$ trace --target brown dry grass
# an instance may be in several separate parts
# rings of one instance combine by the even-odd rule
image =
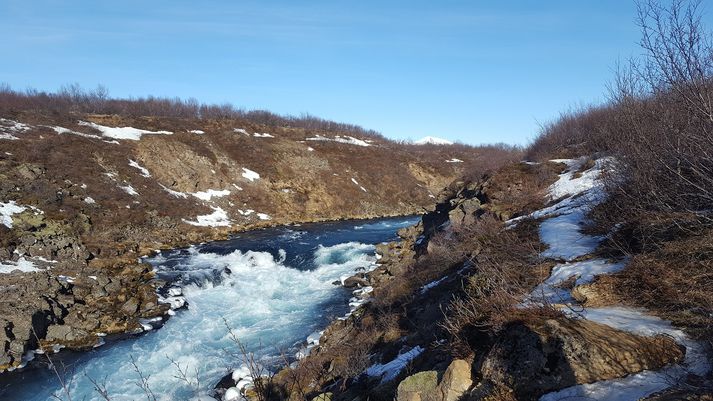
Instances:
[[[466,281],[463,296],[456,297],[446,311],[446,319],[443,325],[450,335],[452,347],[457,353],[466,355],[484,344],[478,344],[483,333],[492,335],[509,323],[555,316],[559,316],[560,312],[549,306],[523,308],[521,303],[534,287],[549,275],[551,264],[544,262],[539,256],[545,247],[539,241],[536,221],[524,220],[512,229],[504,229],[503,225],[491,219],[485,219],[467,229],[470,246],[482,250],[473,258],[474,272]]]
[[[698,338],[713,343],[713,229],[700,230],[694,235],[677,235],[674,239],[657,240],[655,249],[649,249],[634,255],[627,267],[621,272],[610,276],[595,283],[596,290],[624,303],[647,308],[683,327]]]

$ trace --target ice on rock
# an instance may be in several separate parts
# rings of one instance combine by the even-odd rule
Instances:
[[[250,369],[246,366],[245,365],[241,365],[240,367],[236,369],[232,372],[231,377],[233,381],[237,382],[243,379],[247,379],[251,377]]]

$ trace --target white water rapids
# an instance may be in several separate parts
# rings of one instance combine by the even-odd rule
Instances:
[[[184,283],[183,292],[190,308],[179,312],[161,328],[131,339],[111,343],[75,358],[67,369],[66,377],[72,400],[101,400],[89,378],[105,384],[112,401],[147,399],[138,384],[139,378],[133,363],[148,377],[148,385],[158,400],[208,399],[213,387],[220,378],[241,364],[236,347],[229,335],[224,318],[239,339],[267,365],[276,362],[280,354],[294,355],[309,334],[321,329],[331,320],[348,312],[349,291],[332,283],[353,274],[359,269],[369,269],[376,260],[373,244],[393,239],[397,229],[415,223],[415,218],[399,218],[359,224],[351,223],[328,223],[297,230],[282,229],[262,232],[251,238],[249,232],[233,242],[208,244],[148,259],[158,270],[174,274]],[[13,383],[0,390],[0,400],[45,401],[56,395],[64,400],[69,399],[50,370],[41,368],[27,371]],[[188,382],[181,379],[176,365],[187,372]]]

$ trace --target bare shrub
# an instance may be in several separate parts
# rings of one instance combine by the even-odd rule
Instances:
[[[239,338],[226,319],[223,316],[223,322],[228,332],[230,340],[234,343],[237,348],[236,355],[243,364],[247,368],[255,391],[255,395],[258,401],[265,401],[270,400],[275,389],[273,382],[274,374],[258,361],[254,353],[249,351],[246,346]]]
[[[293,127],[314,130],[349,133],[371,138],[384,139],[377,131],[365,129],[356,125],[336,122],[323,119],[307,114],[296,116],[283,116],[264,110],[244,110],[229,104],[201,104],[196,99],[166,98],[150,96],[142,98],[110,98],[108,89],[101,85],[91,90],[86,90],[76,83],[63,86],[56,92],[48,92],[29,89],[23,92],[13,90],[7,83],[1,83],[0,88],[0,110],[11,111],[33,111],[41,113],[81,113],[114,114],[133,117],[147,116],[210,119],[242,119],[255,123],[273,127]]]
[[[669,213],[685,212],[696,215],[703,224],[713,223],[710,206],[713,202],[713,38],[701,22],[700,1],[675,0],[666,7],[653,0],[638,2],[638,24],[641,28],[643,56],[619,67],[611,92],[611,99],[606,105],[585,108],[564,114],[559,120],[544,127],[540,135],[528,148],[527,156],[539,160],[554,157],[571,157],[600,152],[612,154],[617,159],[616,174],[609,175],[607,182],[611,199],[609,206],[612,223],[635,219],[643,214],[660,212]]]
[[[522,303],[526,296],[550,271],[543,266],[539,254],[543,251],[536,232],[537,224],[533,221],[522,221],[518,226],[508,230],[500,223],[492,219],[483,219],[476,224],[465,228],[461,235],[470,238],[470,247],[481,250],[472,260],[475,271],[466,281],[463,295],[455,297],[446,310],[446,318],[442,325],[451,336],[454,350],[466,354],[473,348],[472,338],[475,331],[495,333],[509,322],[559,314],[556,310],[548,305],[541,306],[523,307]]]
[[[625,139],[618,144],[619,176],[609,181],[610,190],[621,201],[615,204],[620,210],[673,212],[684,211],[697,214],[710,223],[710,206],[713,201],[713,108],[713,50],[710,33],[704,30],[700,20],[699,3],[675,0],[668,9],[652,1],[639,2],[638,22],[642,31],[641,45],[645,52],[643,59],[635,60],[618,76],[615,97],[620,110],[620,128]]]
[[[157,399],[150,386],[149,381],[150,375],[144,374],[138,366],[132,354],[130,357],[131,364],[139,379],[135,384],[142,390],[146,397],[147,401],[156,401]]]
[[[562,113],[558,119],[553,122],[547,123],[542,126],[538,135],[528,147],[525,153],[525,158],[530,160],[542,161],[554,158],[571,158],[602,151],[614,150],[612,146],[618,141],[612,127],[612,120],[616,112],[616,106],[611,103],[599,106],[588,106],[578,108]]]

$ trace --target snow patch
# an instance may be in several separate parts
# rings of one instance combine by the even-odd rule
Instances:
[[[314,136],[316,137],[306,138],[306,140],[311,141],[330,141],[348,144],[365,147],[373,146],[366,142],[367,141],[362,140],[349,136],[345,136],[343,137],[338,135],[333,138],[330,138],[319,135]]]
[[[555,159],[550,161],[554,162],[567,164],[568,168],[566,172],[560,175],[558,181],[551,185],[548,192],[551,199],[554,200],[567,196],[571,197],[596,188],[602,189],[602,184],[600,178],[603,171],[606,165],[611,163],[613,159],[609,158],[601,158],[595,161],[595,166],[583,172],[578,178],[574,177],[577,172],[588,158],[581,158],[579,159]]]
[[[152,131],[134,128],[132,127],[109,127],[90,122],[79,121],[79,125],[91,127],[101,132],[103,136],[117,139],[140,140],[142,135],[147,135],[151,134],[156,135],[158,134],[163,135],[170,135],[174,132],[166,131]]]
[[[248,169],[246,168],[242,168],[243,172],[242,171],[242,176],[252,182],[253,181],[260,179],[260,175],[256,172]]]
[[[184,219],[183,220],[185,223],[196,226],[217,227],[226,227],[232,225],[232,222],[228,217],[227,213],[223,209],[219,207],[210,207],[213,209],[213,213],[206,215],[198,215],[195,221],[191,221]]]
[[[138,164],[135,160],[129,159],[129,166],[133,167],[139,170],[140,170],[142,176],[147,178],[151,176],[150,172],[144,167]]]
[[[648,315],[643,310],[623,307],[593,308],[583,308],[577,315],[573,311],[579,308],[569,289],[561,288],[563,284],[572,277],[576,278],[575,286],[591,282],[597,275],[614,273],[623,269],[627,262],[626,258],[615,262],[602,259],[591,259],[585,261],[555,265],[549,277],[535,289],[524,303],[537,302],[538,297],[549,302],[566,304],[569,308],[562,309],[567,313],[618,329],[645,336],[662,334],[671,336],[676,342],[687,348],[684,363],[677,365],[670,365],[659,371],[643,371],[620,379],[606,380],[571,387],[541,396],[540,401],[566,400],[575,399],[633,401],[665,389],[680,381],[688,374],[704,375],[712,368],[706,357],[703,345],[690,339],[681,331],[673,328],[670,323],[654,316]],[[548,218],[540,224],[540,239],[550,247],[541,256],[569,261],[593,253],[603,237],[591,236],[581,232],[589,211],[606,197],[600,178],[605,166],[611,163],[612,159],[600,159],[595,162],[595,166],[575,178],[576,173],[586,160],[586,158],[553,160],[566,164],[568,168],[549,189],[549,197],[554,200],[561,199],[558,203],[529,215],[536,218]],[[512,219],[511,224],[519,219]]]
[[[201,130],[190,130],[187,132],[200,135],[205,134],[205,132]]]
[[[263,213],[257,213],[257,217],[261,220],[271,220],[271,216],[267,214]]]
[[[268,133],[254,133],[253,135],[254,137],[265,138],[274,138],[274,136]]]
[[[130,195],[134,196],[138,196],[140,194],[130,185],[128,184],[124,186],[118,186],[123,190]]]
[[[60,135],[64,134],[68,134],[75,135],[87,138],[96,139],[101,139],[103,138],[97,135],[87,134],[75,131],[72,130],[64,127],[56,126],[49,126],[49,128],[50,128]]]
[[[184,199],[188,197],[188,194],[181,192],[173,190],[159,183],[159,185],[163,190],[167,192],[173,196],[177,198],[184,198]]]
[[[0,274],[7,274],[18,271],[23,273],[36,272],[41,271],[41,269],[38,269],[33,262],[21,257],[16,261],[12,261],[0,262]]]
[[[462,163],[463,161],[459,159],[455,158],[450,159],[445,161],[447,163]]]
[[[574,301],[568,289],[561,288],[564,283],[574,276],[576,279],[575,286],[591,283],[594,279],[598,275],[615,273],[622,270],[626,265],[626,261],[621,261],[613,263],[603,259],[593,259],[580,262],[559,264],[553,267],[550,277],[534,289],[529,298],[536,301],[543,299],[552,304],[559,304]]]
[[[381,382],[382,384],[390,381],[396,378],[403,369],[414,359],[424,351],[423,347],[417,346],[406,352],[401,354],[400,354],[393,360],[385,364],[375,364],[366,369],[366,374],[371,377],[381,377]]]
[[[434,288],[440,284],[448,278],[448,276],[445,276],[437,280],[431,282],[425,285],[420,288],[420,294],[424,294],[430,290],[430,289]]]
[[[20,123],[16,121],[3,118],[0,118],[0,139],[12,140],[16,140],[20,139],[13,135],[23,133],[30,130],[32,128],[26,124]]]
[[[250,135],[245,129],[239,128],[235,128],[233,131],[237,133],[241,133],[249,136]]]
[[[6,203],[0,202],[0,222],[8,228],[12,228],[13,224],[12,215],[20,213],[26,210],[27,208],[23,206],[17,205],[15,201],[10,201]]]
[[[195,197],[205,201],[210,201],[214,197],[223,197],[229,195],[231,192],[228,190],[221,190],[207,189],[209,190],[190,193]]]
[[[419,145],[431,144],[440,145],[451,145],[454,143],[450,141],[442,138],[440,138],[431,136],[427,136],[419,140],[415,141],[414,140],[414,144]]]
[[[355,178],[351,178],[351,181],[356,185],[364,192],[368,192],[364,187],[359,184]]]

